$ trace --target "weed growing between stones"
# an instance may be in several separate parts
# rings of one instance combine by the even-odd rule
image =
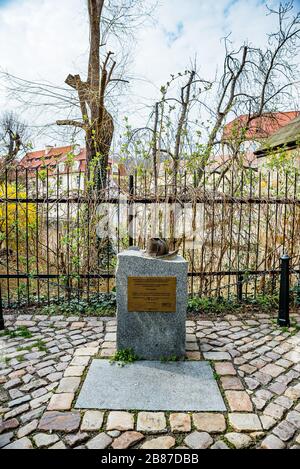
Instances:
[[[19,355],[21,356],[17,356],[16,359],[19,363],[21,363],[25,361],[25,356],[23,355]]]
[[[277,320],[272,318],[271,323],[275,325],[277,329],[284,333],[288,333],[291,335],[289,336],[294,336],[296,334],[300,331],[300,323],[299,323],[293,318],[291,318],[290,322],[290,326],[286,326],[282,327],[277,324]]]
[[[37,340],[37,341],[30,345],[22,347],[18,347],[17,350],[18,351],[32,351],[32,349],[36,348],[40,351],[45,352],[49,351],[48,350],[45,344],[45,342],[40,339]]]
[[[7,368],[10,364],[11,358],[9,358],[5,356],[6,357],[0,357],[0,362],[4,363],[6,367],[7,365]]]
[[[25,338],[30,338],[32,337],[32,333],[28,330],[28,328],[24,326],[21,326],[14,330],[8,330],[8,329],[1,332],[0,336],[7,336],[10,338],[22,337]]]

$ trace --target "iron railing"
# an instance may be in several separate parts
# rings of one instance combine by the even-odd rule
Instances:
[[[74,171],[70,165],[63,174],[55,168],[24,169],[20,168],[5,172],[0,181],[0,275],[3,299],[7,307],[17,304],[49,303],[54,300],[63,301],[89,299],[96,295],[113,291],[117,252],[135,244],[144,250],[149,236],[158,236],[168,239],[171,248],[179,248],[181,254],[189,261],[189,289],[191,295],[210,296],[243,299],[264,294],[274,294],[279,289],[280,257],[284,252],[289,252],[292,271],[291,281],[294,285],[299,274],[300,254],[300,193],[297,174],[243,170],[221,175],[207,172],[200,175],[190,172],[179,174],[175,189],[172,175],[166,172],[159,175],[157,187],[150,172],[136,172],[132,175],[110,174],[106,191],[97,189],[94,184],[95,176],[91,171],[84,173]]]

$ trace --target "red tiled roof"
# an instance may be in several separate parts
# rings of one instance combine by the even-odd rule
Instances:
[[[47,157],[47,158],[55,156],[61,156],[62,154],[66,154],[74,149],[74,146],[65,146],[61,147],[49,147],[48,151],[45,149],[37,151],[29,152],[26,154],[25,158],[29,160],[42,158]],[[46,154],[47,151],[47,156]]]
[[[66,161],[67,157],[70,152],[74,151],[74,146],[65,146],[63,147],[50,147],[47,149],[32,152],[28,152],[19,163],[20,166],[29,169],[35,169],[41,167],[55,168],[60,163]],[[79,167],[75,172],[84,172],[86,168],[86,151],[84,148],[80,148],[80,153],[74,156],[74,161],[79,161],[80,163]]]
[[[262,139],[267,138],[294,119],[300,115],[300,111],[290,111],[288,112],[283,112],[271,113],[265,114],[258,118],[254,119],[250,122],[250,127],[247,131],[245,137],[248,140],[258,140]],[[223,140],[234,138],[238,133],[246,124],[249,116],[245,115],[242,115],[229,123],[224,127]]]
[[[37,151],[29,152],[25,155],[19,163],[19,166],[25,168],[35,170],[40,167],[47,168],[52,171],[56,169],[57,165],[66,161],[69,153],[74,151],[74,146],[70,145],[71,146],[55,147],[49,147],[45,149]],[[70,168],[69,172],[85,172],[87,167],[86,162],[86,148],[80,148],[80,153],[77,155],[75,155],[73,161],[79,161],[79,168],[74,169]],[[124,164],[117,164],[120,171],[120,175],[123,176],[127,173]],[[110,167],[113,163],[112,160],[107,161]],[[68,169],[63,171],[59,171],[60,174],[66,173]]]

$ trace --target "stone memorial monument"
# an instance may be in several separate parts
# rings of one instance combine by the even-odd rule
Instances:
[[[116,275],[117,309],[117,350],[132,349],[139,358],[152,360],[169,359],[173,357],[181,358],[185,357],[185,339],[186,331],[185,327],[187,304],[187,282],[188,264],[182,256],[178,255],[177,251],[169,252],[166,242],[158,238],[153,238],[148,241],[147,251],[142,251],[137,248],[132,248],[119,254]]]
[[[187,295],[187,278],[188,264],[176,251],[169,253],[167,245],[162,239],[150,239],[145,253],[134,247],[119,254],[116,276],[117,302],[117,350],[132,349],[141,360],[124,367],[113,366],[110,360],[94,358],[90,366],[76,403],[76,409],[143,410],[147,411],[202,412],[225,412],[226,407],[209,363],[204,361],[181,360],[175,363],[168,361],[162,363],[161,359],[184,358],[185,350]]]

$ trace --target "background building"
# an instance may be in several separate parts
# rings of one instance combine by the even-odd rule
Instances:
[[[25,155],[19,163],[19,167],[27,169],[30,187],[30,191],[38,191],[39,195],[53,195],[72,194],[82,192],[86,186],[87,176],[86,149],[79,146],[81,145],[73,145],[61,147],[56,147],[48,145],[42,150],[30,152]],[[110,178],[111,190],[116,189],[118,177],[126,176],[126,170],[124,165],[109,160],[108,165],[109,167],[108,172],[112,177]]]

